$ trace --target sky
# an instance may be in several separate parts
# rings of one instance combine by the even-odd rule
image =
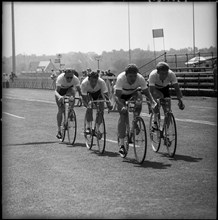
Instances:
[[[77,52],[94,52],[100,55],[104,51],[118,50],[122,49],[126,51],[138,48],[145,50],[157,51],[164,50],[185,48],[189,47],[193,48],[193,2],[129,2],[129,18],[130,22],[128,23],[128,2],[14,2],[15,32],[15,47],[16,55],[20,54],[27,55],[35,54],[38,55],[55,55],[60,53]],[[195,46],[199,48],[208,48],[211,46],[217,47],[216,37],[217,33],[216,8],[216,2],[194,2],[195,42]],[[12,37],[11,2],[3,2],[3,21],[2,25],[3,41],[2,55],[8,57],[12,55]],[[152,33],[152,29],[163,29],[164,33],[164,38],[153,38]]]

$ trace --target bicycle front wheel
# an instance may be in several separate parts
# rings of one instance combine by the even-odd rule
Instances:
[[[68,139],[69,143],[73,145],[75,143],[77,131],[77,124],[76,115],[74,109],[71,109],[68,114],[67,125],[67,129]]]
[[[141,117],[136,117],[135,122],[134,120],[133,138],[134,141],[133,142],[135,157],[138,163],[141,164],[142,164],[145,158],[147,150],[147,138],[146,127],[144,121]]]
[[[96,137],[98,149],[100,154],[103,154],[105,150],[106,140],[106,131],[104,117],[102,117],[102,123],[100,124],[98,130],[97,127],[97,123],[95,123],[94,134],[95,138]]]
[[[167,113],[167,115],[165,119],[164,128],[163,135],[164,133],[164,145],[166,146],[169,157],[174,157],[176,151],[177,143],[177,132],[175,119],[173,114],[171,113]]]
[[[93,142],[92,129],[92,125],[91,127],[88,127],[87,121],[85,116],[84,123],[84,135],[86,146],[89,150],[92,148]],[[89,130],[87,129],[89,128]]]
[[[64,142],[66,132],[66,128],[67,122],[66,123],[65,113],[63,113],[62,116],[61,131],[61,137],[62,135],[61,141]]]
[[[157,122],[157,127],[155,128],[153,128],[154,115],[152,112],[151,114],[149,126],[149,133],[151,144],[153,151],[158,152],[160,147],[161,141],[161,133],[160,128],[158,123]]]

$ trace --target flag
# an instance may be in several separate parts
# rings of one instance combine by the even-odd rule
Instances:
[[[153,38],[164,37],[163,30],[164,29],[152,29],[153,34]]]

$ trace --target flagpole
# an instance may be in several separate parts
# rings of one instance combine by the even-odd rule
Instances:
[[[131,55],[130,42],[130,19],[129,6],[129,0],[128,2],[128,31],[129,45],[129,63],[131,63]]]
[[[12,20],[12,63],[13,73],[16,74],[16,64],[15,49],[15,34],[14,19],[14,4],[15,3],[11,2],[11,6]]]
[[[194,1],[193,4],[193,48],[194,58],[195,56],[195,27],[194,14]]]

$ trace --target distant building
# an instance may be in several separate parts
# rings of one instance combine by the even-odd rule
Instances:
[[[51,70],[58,70],[58,68],[53,64],[51,60],[47,61],[45,61],[31,62],[29,66],[29,71],[45,72],[51,72]]]

